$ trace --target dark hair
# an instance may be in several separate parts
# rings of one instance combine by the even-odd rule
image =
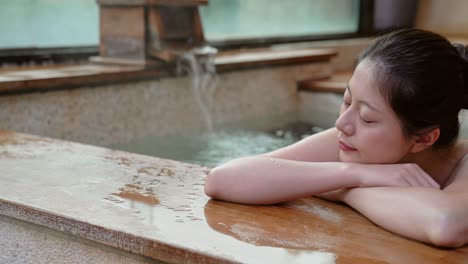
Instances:
[[[452,145],[457,139],[460,125],[458,118],[459,111],[468,106],[465,94],[468,90],[468,53],[464,45],[453,45],[445,38],[435,33],[418,29],[400,29],[379,37],[366,49],[360,55],[358,61],[369,61],[374,67],[374,75],[379,85],[380,93],[384,96],[391,107],[400,120],[404,131],[408,135],[419,135],[425,132],[438,127],[440,131],[439,139],[434,143],[433,147],[444,147]]]

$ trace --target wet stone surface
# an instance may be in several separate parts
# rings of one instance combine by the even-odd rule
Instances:
[[[397,236],[374,225],[348,207],[312,198],[303,199],[274,206],[250,206],[211,200],[203,192],[204,179],[210,168],[191,164],[91,146],[9,132],[0,132],[0,214],[51,228],[148,257],[174,263],[213,263],[228,262],[263,263],[466,263],[468,248],[453,250],[442,250]]]

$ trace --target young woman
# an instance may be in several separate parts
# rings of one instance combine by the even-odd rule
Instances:
[[[415,29],[405,29],[392,32],[378,38],[360,55],[358,64],[347,86],[336,127],[311,136],[289,146],[266,154],[236,159],[212,169],[206,179],[205,188],[206,194],[216,199],[249,204],[273,204],[307,196],[314,195],[330,200],[344,202],[384,228],[410,238],[444,247],[458,247],[468,243],[468,141],[458,140],[459,126],[458,114],[465,105],[465,94],[468,90],[468,52],[463,45],[454,46],[444,38],[432,32]]]

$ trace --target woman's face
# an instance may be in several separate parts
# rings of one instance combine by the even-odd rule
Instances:
[[[340,115],[335,125],[339,132],[338,138],[340,147],[340,151],[339,156],[341,161],[345,162],[368,163],[397,163],[407,154],[411,147],[411,141],[404,134],[400,122],[393,111],[379,91],[378,84],[374,78],[373,64],[363,60],[357,67],[348,85],[340,111]]]

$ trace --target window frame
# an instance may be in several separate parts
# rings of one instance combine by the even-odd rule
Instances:
[[[0,68],[4,65],[13,65],[17,66],[26,65],[35,65],[46,64],[51,62],[56,63],[63,63],[83,61],[87,61],[89,57],[99,55],[99,47],[93,45],[91,46],[79,46],[65,47],[43,48],[18,48],[0,49]]]

